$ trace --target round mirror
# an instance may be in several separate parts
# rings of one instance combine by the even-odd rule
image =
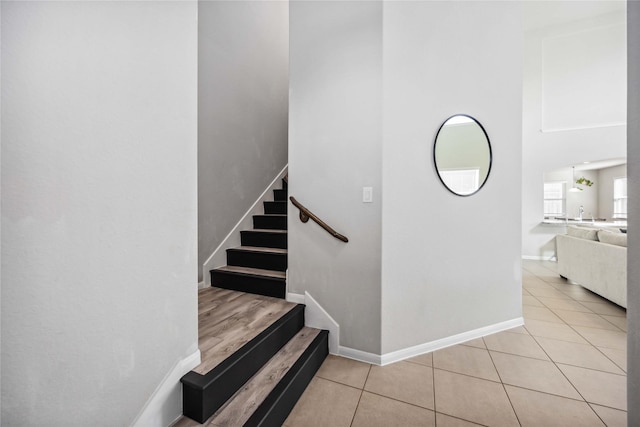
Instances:
[[[434,162],[439,178],[449,191],[457,195],[466,196],[474,194],[485,184],[491,168],[492,156],[489,139],[484,129],[476,119],[467,115],[459,114],[448,118],[441,126],[436,137],[434,147]]]

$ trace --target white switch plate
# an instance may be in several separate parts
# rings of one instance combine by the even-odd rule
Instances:
[[[362,198],[363,203],[372,203],[373,201],[373,191],[372,187],[363,187]]]

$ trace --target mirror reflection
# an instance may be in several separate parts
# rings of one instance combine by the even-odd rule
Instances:
[[[489,139],[484,129],[476,119],[467,115],[459,114],[451,117],[443,123],[437,134],[434,146],[434,161],[437,172],[441,181],[452,193],[462,196],[468,196],[474,194],[483,186],[490,172],[492,156]]]

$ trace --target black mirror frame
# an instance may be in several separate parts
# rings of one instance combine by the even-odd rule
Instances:
[[[476,194],[484,187],[489,177],[492,168],[493,160],[491,142],[485,129],[479,121],[473,116],[466,114],[455,114],[450,116],[442,123],[437,132],[434,141],[432,155],[435,169],[439,179],[442,184],[448,191],[457,196],[462,197],[468,197]],[[452,118],[460,116],[466,117],[474,121],[480,128],[485,136],[489,152],[489,163],[486,177],[476,190],[474,192],[467,194],[461,194],[457,193],[447,186],[440,174],[437,164],[436,155],[436,148],[440,132],[446,123]]]

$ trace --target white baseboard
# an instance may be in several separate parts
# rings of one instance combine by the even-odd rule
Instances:
[[[226,254],[226,250],[241,245],[240,231],[245,230],[253,229],[252,217],[263,213],[262,206],[263,201],[272,201],[270,191],[279,187],[278,182],[287,175],[288,163],[273,180],[269,185],[223,240],[204,263],[202,267],[204,287],[211,287],[211,279],[209,271],[227,264]]]
[[[382,356],[377,354],[365,352],[360,350],[354,349],[348,347],[340,346],[338,354],[343,357],[359,361],[376,365],[382,365]]]
[[[291,293],[287,293],[286,297],[286,301],[298,304],[305,304],[305,296],[301,294]]]
[[[203,289],[206,287],[206,284],[204,280],[198,283],[198,290]]]
[[[305,315],[305,325],[316,328],[329,330],[329,341],[330,353],[355,360],[382,366],[400,361],[423,354],[431,352],[520,326],[524,325],[524,319],[520,317],[490,325],[448,337],[381,355],[367,352],[339,345],[339,339],[340,329],[339,325],[307,291],[304,296],[296,293],[287,293],[287,301],[306,304]]]
[[[487,326],[448,337],[385,354],[381,356],[381,365],[385,365],[407,359],[412,357],[431,352],[468,341],[474,339],[524,325],[524,319],[521,317]]]
[[[332,354],[339,354],[339,342],[340,330],[339,325],[322,307],[307,291],[305,295],[293,293],[287,293],[286,300],[298,304],[305,304],[305,326],[327,330],[329,331],[329,352]]]
[[[555,255],[545,256],[536,256],[526,255],[522,255],[521,259],[526,260],[530,260],[549,261],[556,261],[556,257]]]
[[[524,321],[522,317],[502,322],[441,339],[381,355],[374,354],[351,348],[342,346],[339,347],[339,355],[348,358],[367,363],[383,366],[423,354],[431,352],[478,338],[524,325]]]
[[[177,362],[171,370],[165,377],[149,399],[138,416],[132,424],[135,427],[165,427],[175,422],[182,414],[182,387],[179,379],[188,372],[200,364],[201,360],[200,350],[196,350],[193,354]]]
[[[315,328],[329,330],[329,352],[332,354],[339,354],[339,343],[340,329],[339,325],[322,307],[308,292],[305,292],[305,303],[306,307],[305,312],[305,325]]]

